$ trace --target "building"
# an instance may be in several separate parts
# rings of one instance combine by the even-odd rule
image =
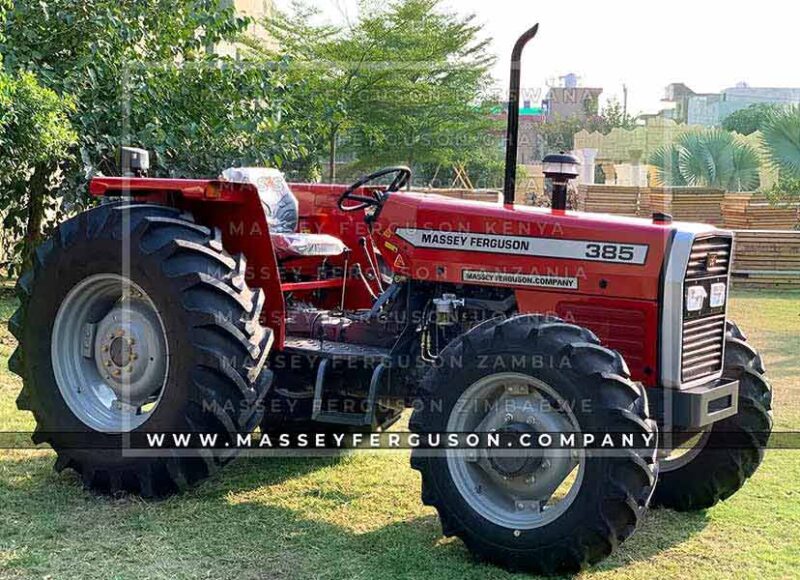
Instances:
[[[673,109],[663,111],[664,118],[670,118],[680,123],[710,127],[718,127],[730,114],[754,104],[800,104],[800,88],[750,87],[743,82],[735,87],[725,89],[719,93],[696,93],[682,83],[674,83],[666,86],[664,101],[673,104]]]
[[[575,74],[571,73],[559,78],[562,86],[551,87],[542,103],[542,108],[545,115],[567,117],[577,116],[582,119],[597,115],[599,111],[599,98],[604,89],[578,86],[578,78]]]

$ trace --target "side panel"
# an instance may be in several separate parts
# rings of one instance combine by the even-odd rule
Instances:
[[[641,220],[602,215],[452,200],[411,194],[391,196],[379,218],[382,233],[375,236],[396,271],[417,279],[514,288],[520,312],[551,313],[594,331],[603,343],[623,354],[634,378],[650,386],[658,385],[659,305],[661,290],[661,272],[673,227]]]
[[[630,300],[593,296],[561,296],[552,292],[530,291],[516,291],[517,301],[520,312],[535,312],[555,315],[567,321],[591,329],[605,345],[621,353],[629,367],[633,379],[642,382],[648,386],[657,386],[659,373],[657,366],[658,356],[658,306],[656,302],[640,300]]]

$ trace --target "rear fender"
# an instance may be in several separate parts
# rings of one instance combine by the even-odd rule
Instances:
[[[101,197],[129,196],[139,202],[168,205],[189,211],[193,214],[197,222],[206,226],[219,228],[225,250],[232,254],[242,253],[247,259],[245,278],[250,287],[260,287],[265,291],[266,299],[261,315],[261,323],[274,330],[277,349],[283,347],[285,336],[285,306],[277,261],[271,240],[268,223],[256,187],[251,184],[227,182],[216,180],[198,180],[110,177],[99,177],[90,182],[89,191],[92,196]]]

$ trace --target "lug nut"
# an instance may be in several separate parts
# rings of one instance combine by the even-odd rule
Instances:
[[[529,418],[528,416],[527,422],[529,425],[533,425],[537,422],[536,421],[535,417],[531,416]]]
[[[527,483],[530,485],[531,485],[535,484],[536,480],[536,479],[534,475],[531,475],[527,478],[526,483]]]
[[[507,413],[505,416],[505,421],[506,423],[510,423],[513,419],[513,415],[511,413]]]
[[[104,344],[103,346],[102,344],[101,351],[104,352],[108,352],[109,350],[109,346]]]
[[[519,510],[523,510],[524,508],[524,504],[521,502],[517,502],[516,504],[516,508]]]
[[[546,470],[550,468],[551,467],[551,463],[549,459],[544,459],[541,464],[541,468],[542,470]]]

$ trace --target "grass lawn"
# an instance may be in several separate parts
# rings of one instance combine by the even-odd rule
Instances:
[[[215,478],[181,496],[160,502],[96,497],[83,490],[72,472],[57,475],[52,471],[53,453],[47,450],[0,450],[0,578],[372,578],[423,578],[427,580],[512,577],[498,568],[474,563],[459,540],[442,539],[435,511],[420,504],[418,473],[409,469],[407,453],[359,454],[336,459],[244,459],[234,463]],[[639,532],[610,559],[580,576],[587,578],[790,578],[800,574],[800,451],[770,451],[758,472],[735,497],[705,512],[681,514],[667,510],[651,510]],[[765,357],[775,390],[776,429],[800,431],[800,293],[738,293],[732,298],[731,313]],[[33,429],[31,414],[17,411],[15,402],[21,383],[7,371],[6,362],[15,345],[5,326],[15,304],[6,293],[0,299],[0,431],[24,431]]]

